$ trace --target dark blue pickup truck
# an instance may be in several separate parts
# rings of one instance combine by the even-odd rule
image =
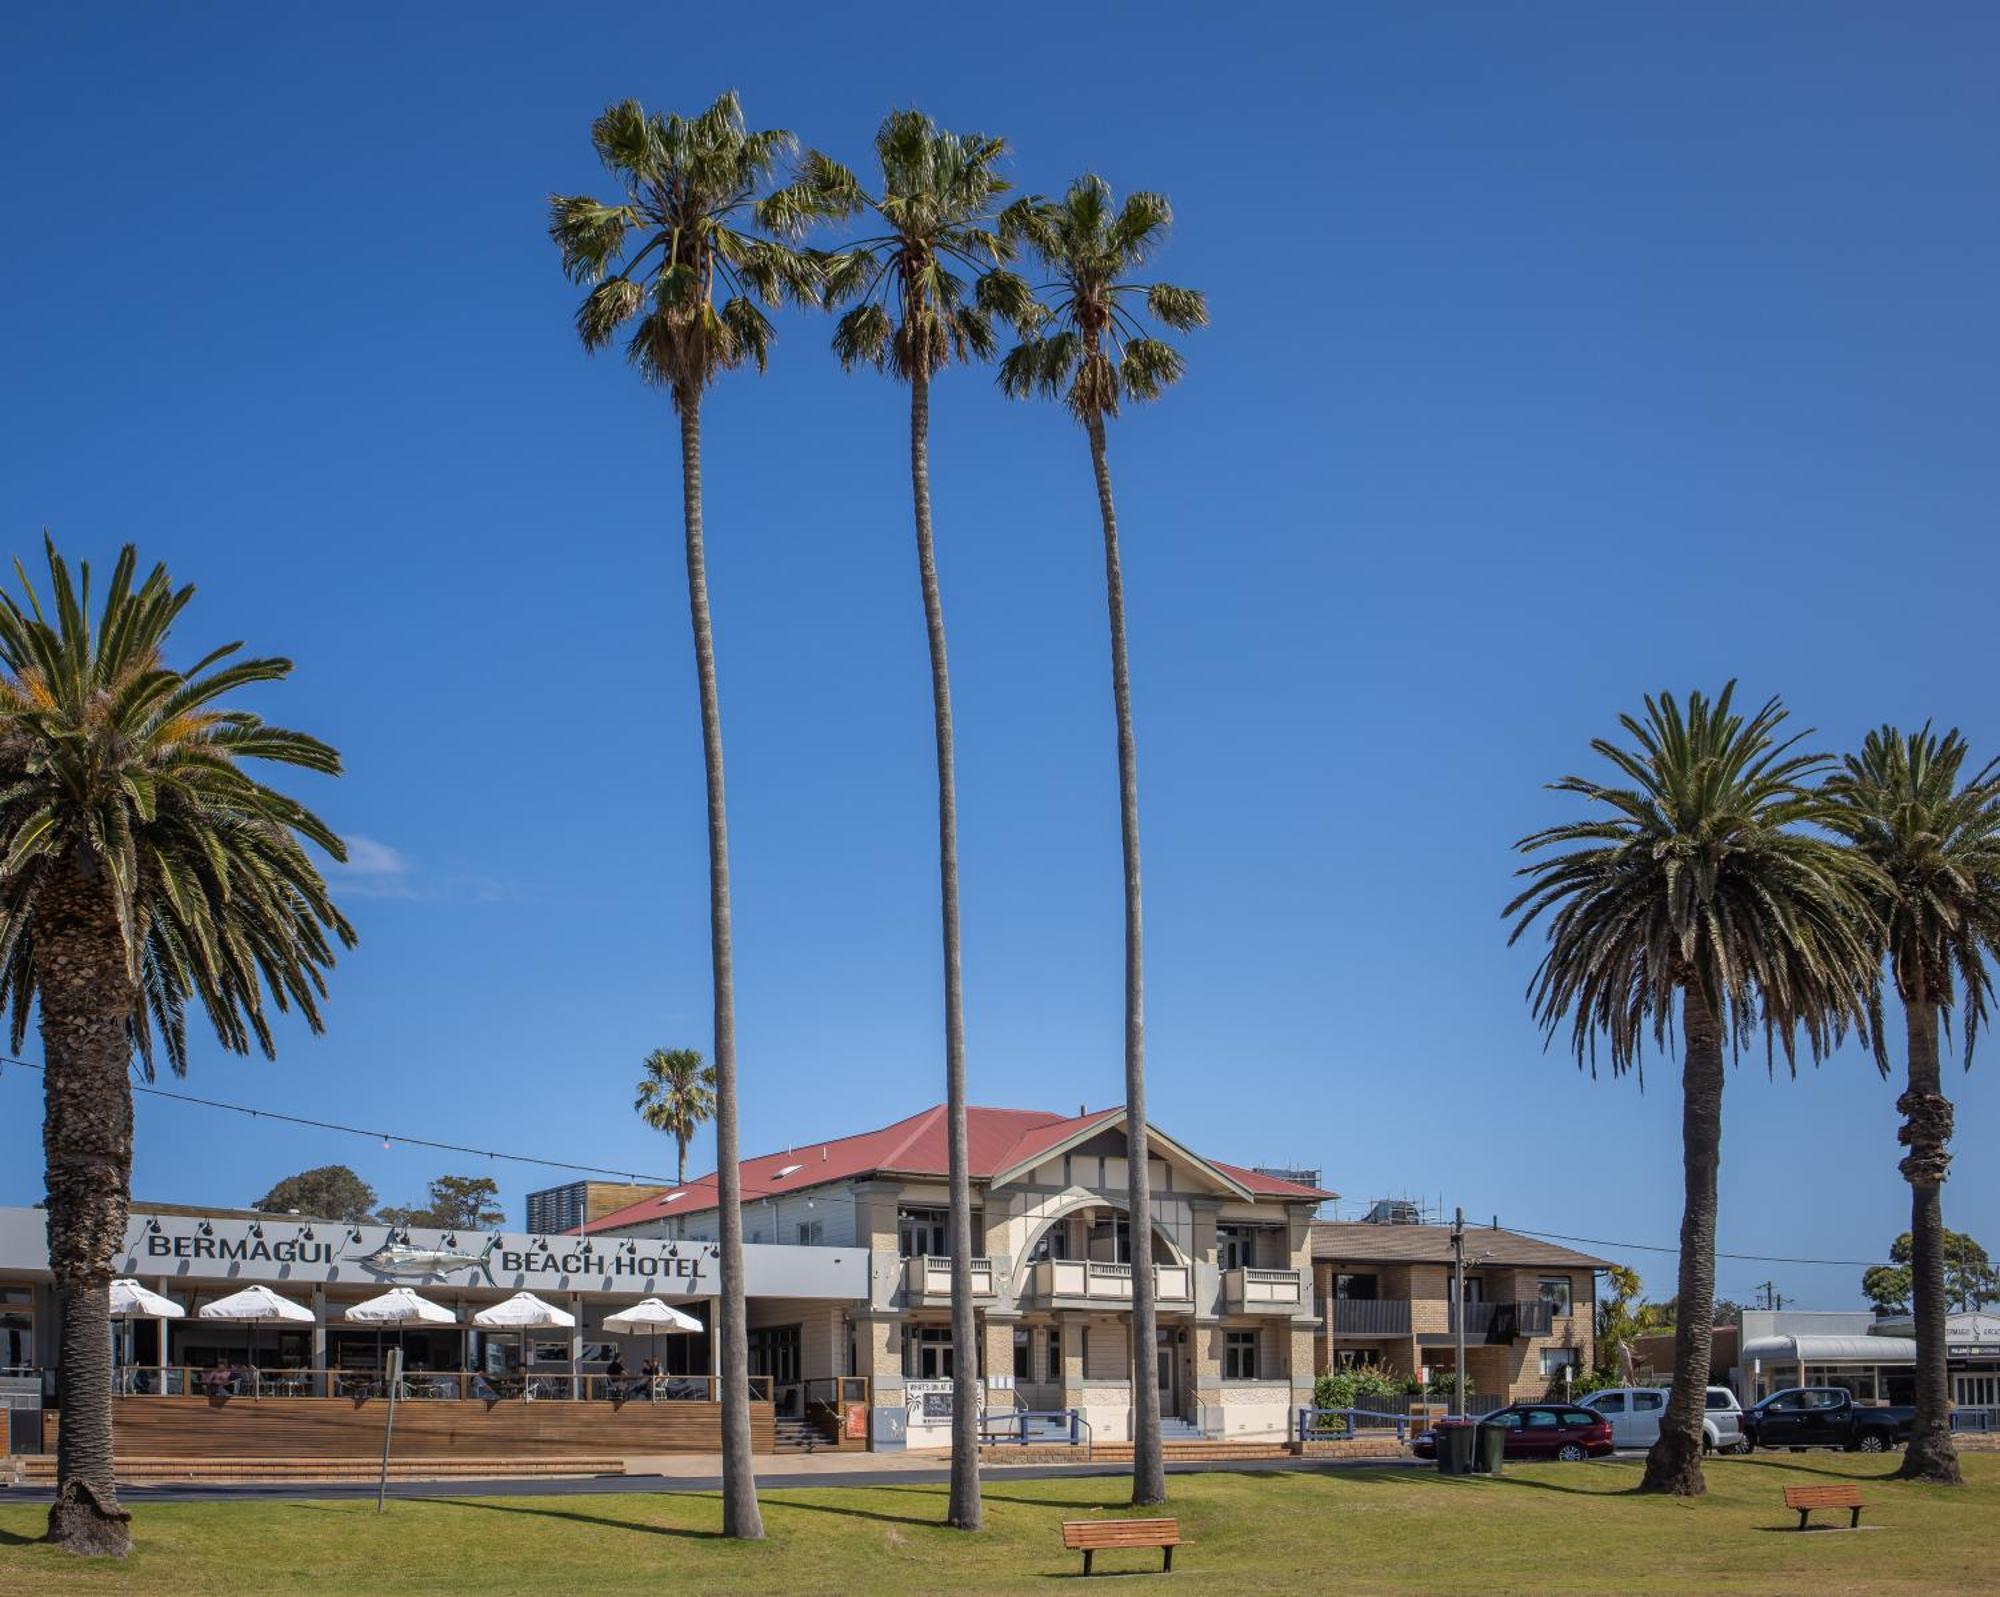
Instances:
[[[1811,1387],[1780,1390],[1745,1412],[1742,1423],[1747,1449],[1821,1447],[1866,1452],[1885,1452],[1908,1442],[1915,1412],[1909,1407],[1856,1405],[1850,1393],[1839,1387]]]

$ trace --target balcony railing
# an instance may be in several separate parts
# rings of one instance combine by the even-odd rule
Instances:
[[[1490,1343],[1500,1343],[1522,1338],[1549,1335],[1552,1324],[1552,1306],[1543,1300],[1518,1300],[1488,1303],[1476,1302],[1463,1305],[1466,1336],[1481,1338]],[[1454,1307],[1448,1328],[1455,1332],[1457,1328],[1457,1312]]]
[[[1330,1301],[1327,1316],[1332,1333],[1337,1336],[1402,1336],[1410,1333],[1412,1324],[1410,1301],[1397,1299],[1367,1300],[1337,1298]]]
[[[914,1256],[906,1260],[905,1290],[912,1296],[939,1297],[949,1298],[952,1290],[951,1260],[948,1256]],[[969,1261],[972,1296],[977,1297],[991,1297],[995,1295],[993,1262],[990,1258],[976,1257]]]
[[[1031,1290],[1038,1299],[1075,1299],[1113,1303],[1131,1302],[1133,1268],[1130,1264],[1075,1260],[1042,1260],[1033,1267]],[[1161,1301],[1183,1302],[1192,1300],[1191,1274],[1185,1264],[1154,1265],[1156,1298]]]
[[[1255,1311],[1259,1310],[1291,1312],[1306,1302],[1306,1289],[1302,1272],[1286,1269],[1234,1268],[1223,1272],[1225,1302],[1231,1309]]]

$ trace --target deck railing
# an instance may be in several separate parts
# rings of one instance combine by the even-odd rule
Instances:
[[[1031,1278],[1032,1292],[1039,1298],[1071,1298],[1129,1304],[1132,1296],[1132,1264],[1097,1261],[1048,1259],[1035,1264]],[[1188,1266],[1177,1264],[1155,1264],[1155,1296],[1162,1301],[1188,1301],[1193,1296]]]
[[[617,1404],[633,1401],[719,1402],[721,1378],[707,1375],[660,1375],[580,1373],[532,1368],[499,1373],[480,1371],[405,1372],[397,1392],[399,1401],[596,1401]],[[380,1370],[339,1368],[255,1368],[241,1365],[233,1378],[210,1367],[127,1365],[117,1370],[116,1395],[170,1399],[247,1400],[287,1397],[335,1398],[360,1402],[388,1396],[388,1377]],[[769,1376],[748,1377],[752,1401],[771,1402],[774,1384]]]
[[[1503,1342],[1519,1338],[1549,1335],[1552,1325],[1552,1305],[1543,1299],[1488,1302],[1474,1302],[1463,1305],[1466,1335],[1483,1338],[1490,1342]],[[1449,1305],[1448,1329],[1456,1331],[1458,1306]]]
[[[1411,1303],[1406,1299],[1367,1300],[1334,1298],[1329,1300],[1327,1318],[1332,1333],[1337,1336],[1398,1336],[1410,1334],[1412,1324]]]
[[[911,1256],[906,1261],[906,1290],[913,1295],[949,1297],[952,1290],[950,1256]],[[991,1297],[995,1294],[993,1261],[988,1257],[975,1257],[969,1260],[972,1293],[976,1297]]]
[[[1295,1309],[1306,1302],[1306,1286],[1303,1272],[1292,1269],[1268,1269],[1243,1267],[1223,1271],[1225,1301],[1230,1307],[1252,1309],[1262,1308]]]

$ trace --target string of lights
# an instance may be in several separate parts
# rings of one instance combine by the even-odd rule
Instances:
[[[260,1119],[380,1141],[385,1149],[399,1144],[592,1175],[610,1176],[629,1183],[673,1185],[671,1178],[659,1175],[619,1170],[546,1157],[501,1151],[407,1134],[355,1126],[198,1096],[148,1085],[134,1085],[135,1093]],[[8,1064],[39,1073],[45,1069],[42,1064],[0,1055],[0,1076]]]
[[[377,1130],[199,1096],[148,1085],[134,1085],[135,1092],[180,1103],[327,1132],[379,1140],[385,1149],[398,1144],[583,1174],[611,1177],[635,1184],[677,1185],[670,1178],[660,1175],[619,1170],[543,1156],[514,1153],[397,1132]],[[1610,1249],[1678,1255],[1679,1246],[1586,1237],[1537,1229],[1517,1224],[1508,1228],[1524,1236]],[[1785,1256],[1718,1250],[1716,1258],[1740,1262],[1867,1269],[1887,1261]],[[35,1062],[0,1055],[0,1077],[8,1064],[39,1073],[45,1067]],[[779,1196],[767,1193],[748,1198],[753,1203]],[[817,1194],[821,1202],[835,1195]]]

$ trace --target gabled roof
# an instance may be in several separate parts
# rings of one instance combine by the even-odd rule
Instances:
[[[1317,1222],[1311,1227],[1313,1259],[1341,1263],[1450,1263],[1452,1259],[1451,1227],[1433,1224],[1391,1224],[1359,1221],[1351,1222]],[[1492,1227],[1468,1226],[1464,1234],[1467,1265],[1542,1266],[1598,1270],[1610,1268],[1611,1262],[1549,1242]]]
[[[747,1201],[836,1182],[883,1174],[941,1179],[947,1175],[946,1107],[937,1105],[877,1130],[744,1160],[739,1164],[742,1196]],[[1068,1117],[1035,1110],[967,1107],[968,1165],[972,1179],[989,1182],[1041,1163],[1065,1147],[1123,1121],[1122,1106]],[[718,1200],[713,1172],[587,1222],[580,1230],[593,1233],[646,1224],[714,1209]],[[1202,1160],[1156,1130],[1150,1133],[1185,1158],[1204,1166],[1252,1198],[1308,1201],[1328,1199],[1337,1195],[1217,1162]]]

